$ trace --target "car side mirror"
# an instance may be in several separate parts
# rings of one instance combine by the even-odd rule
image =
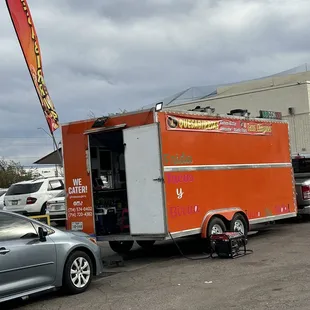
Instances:
[[[47,230],[40,226],[38,229],[39,240],[42,242],[45,242],[46,240],[46,235],[47,237],[48,231]]]

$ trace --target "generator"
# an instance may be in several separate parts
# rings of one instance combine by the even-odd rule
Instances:
[[[234,258],[246,255],[247,253],[246,244],[247,246],[247,238],[240,232],[226,232],[221,234],[214,234],[210,236],[211,250],[210,254],[211,258],[217,257],[224,258]]]

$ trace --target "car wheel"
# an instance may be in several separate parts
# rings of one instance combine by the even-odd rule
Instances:
[[[84,252],[80,251],[76,251],[70,255],[65,265],[64,270],[63,284],[63,288],[67,293],[72,294],[78,294],[83,292],[87,289],[90,284],[92,280],[93,274],[93,269],[92,262],[89,256]]]
[[[133,246],[134,242],[135,241],[109,241],[110,248],[115,252],[119,254],[125,254],[129,252]]]
[[[44,203],[41,209],[40,213],[41,215],[45,215],[46,213],[46,203]]]

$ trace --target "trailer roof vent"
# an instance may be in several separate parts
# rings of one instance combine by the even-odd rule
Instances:
[[[293,107],[289,107],[288,110],[289,115],[291,115],[291,116],[295,115],[295,108]]]
[[[244,117],[248,117],[250,116],[250,112],[247,111],[249,110],[243,109],[235,109],[231,110],[228,114],[227,112],[227,115],[240,116]]]
[[[188,110],[190,111],[201,112],[211,113],[210,114],[215,112],[215,108],[208,106],[205,107],[197,106],[193,109]]]
[[[109,118],[110,117],[101,117],[97,119],[96,120],[93,124],[91,128],[99,128],[104,126],[106,122]]]

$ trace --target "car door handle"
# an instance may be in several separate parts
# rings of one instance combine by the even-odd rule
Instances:
[[[0,249],[0,255],[4,255],[10,252],[11,251],[3,247],[1,248]]]

